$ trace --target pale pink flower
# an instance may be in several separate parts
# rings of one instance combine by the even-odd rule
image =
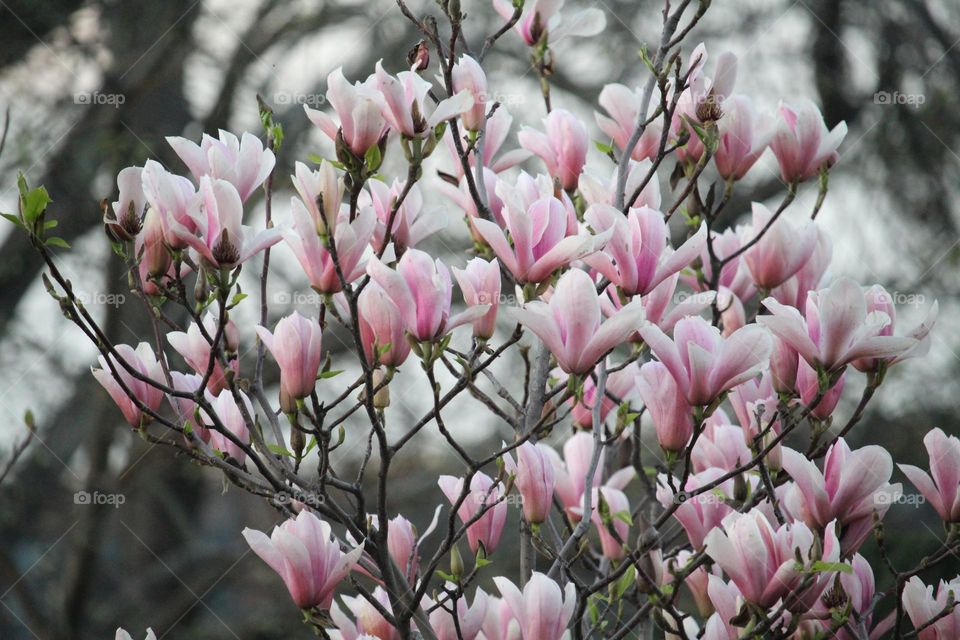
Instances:
[[[482,513],[476,521],[467,526],[467,537],[471,551],[476,554],[482,545],[485,555],[491,555],[499,543],[506,520],[508,505],[503,499],[503,487],[481,471],[473,475],[465,498],[456,511],[462,523],[466,523]],[[456,504],[464,488],[464,479],[443,474],[438,480],[438,485],[452,505]]]
[[[960,440],[955,436],[947,436],[940,428],[928,432],[924,438],[924,443],[929,459],[930,475],[915,466],[902,464],[898,465],[910,481],[930,503],[944,522],[960,522]]]
[[[837,150],[847,133],[847,124],[842,122],[829,131],[818,108],[810,100],[805,100],[795,107],[781,103],[778,110],[779,119],[770,146],[779,163],[782,177],[785,182],[792,183],[805,181],[815,176],[822,167],[832,165],[839,157]]]
[[[366,360],[370,364],[377,364],[392,367],[400,366],[406,359],[412,349],[406,337],[406,329],[405,318],[401,309],[381,286],[371,280],[360,294],[357,302],[359,330]]]
[[[164,384],[164,375],[162,367],[150,345],[143,341],[135,349],[125,344],[116,345],[115,350],[119,360],[112,354],[108,356],[109,360],[103,356],[99,356],[100,368],[91,368],[91,373],[109,394],[120,409],[127,422],[133,427],[138,429],[152,421],[152,416],[140,409],[141,405],[154,412],[158,410],[164,394],[158,389],[145,381],[135,378],[119,361],[125,362],[137,373],[160,384]],[[116,375],[110,369],[110,363],[116,369]]]
[[[496,327],[496,318],[501,296],[501,280],[500,265],[497,260],[487,261],[481,258],[474,258],[467,263],[465,269],[452,268],[452,272],[460,287],[467,305],[488,305],[489,309],[483,316],[473,321],[473,332],[476,337],[487,339],[492,336]]]
[[[277,324],[273,333],[261,326],[256,327],[257,334],[270,351],[280,368],[280,403],[283,410],[288,413],[296,412],[296,401],[308,397],[314,390],[321,362],[321,344],[322,332],[319,323],[308,319],[295,311],[290,315],[282,318]]]
[[[769,290],[782,284],[801,270],[814,253],[818,242],[818,234],[815,221],[807,219],[798,224],[792,223],[782,215],[770,224],[774,214],[761,203],[754,202],[752,206],[752,234],[764,233],[759,240],[742,255],[757,287]]]
[[[515,485],[521,496],[524,518],[531,523],[540,523],[546,520],[552,507],[552,499],[556,483],[554,466],[550,457],[546,452],[546,445],[526,441],[516,448],[516,461],[508,454],[503,457],[504,466],[507,472],[515,476]]]
[[[941,581],[935,597],[933,586],[926,586],[918,576],[914,576],[905,585],[902,596],[903,607],[915,628],[922,627],[943,613],[951,601],[955,602],[960,592],[960,576],[949,582]],[[960,607],[954,607],[951,613],[938,620],[919,633],[918,640],[951,640],[960,637]]]
[[[520,627],[522,638],[542,640],[561,640],[576,606],[576,591],[573,583],[569,582],[563,591],[558,584],[543,573],[533,572],[522,592],[506,577],[495,577],[494,581],[503,598]]]
[[[323,161],[317,171],[312,171],[304,164],[298,161],[295,165],[295,174],[291,176],[291,180],[302,202],[314,223],[315,233],[322,235],[326,235],[334,230],[339,219],[344,186],[343,178],[339,176],[334,166],[329,162]]]
[[[727,180],[741,180],[766,150],[773,135],[773,123],[770,118],[755,111],[752,100],[744,95],[732,95],[722,102],[722,106],[724,114],[718,124],[719,132],[718,146],[713,158],[717,170],[721,177]]]
[[[639,120],[641,101],[639,92],[621,84],[606,84],[599,94],[599,103],[608,115],[595,112],[595,118],[597,125],[613,142],[618,149],[624,150],[628,142],[633,135]],[[654,158],[659,150],[662,128],[661,120],[657,119],[647,125],[632,152],[631,158],[638,161]]]
[[[593,7],[575,12],[564,17],[561,13],[565,0],[529,0],[524,4],[521,16],[514,28],[528,46],[534,46],[545,36],[550,43],[555,43],[566,37],[586,37],[598,34],[605,28],[606,16],[600,9]],[[511,20],[515,10],[512,0],[494,0],[494,8],[506,20]]]
[[[640,368],[637,380],[637,390],[654,424],[658,442],[667,451],[680,451],[685,447],[693,432],[692,408],[689,404],[683,392],[667,368],[663,363],[651,361],[643,364]]]
[[[726,516],[734,511],[725,501],[734,497],[734,482],[732,478],[719,485],[715,490],[709,491],[690,497],[686,494],[714,482],[725,474],[726,470],[722,468],[711,467],[689,477],[679,496],[671,487],[666,475],[659,476],[656,495],[658,500],[665,509],[671,507],[676,500],[682,500],[672,516],[682,525],[692,547],[697,551],[703,548],[705,538],[710,531],[720,526]],[[675,486],[680,481],[674,480]]]
[[[234,186],[242,202],[246,201],[250,196],[269,176],[275,164],[275,158],[272,150],[264,148],[262,142],[255,136],[245,131],[239,140],[235,134],[220,129],[218,139],[204,133],[200,145],[181,137],[168,137],[167,141],[191,172],[198,183],[204,176],[226,181]]]
[[[386,131],[386,122],[382,115],[383,97],[377,88],[373,75],[362,83],[349,84],[342,72],[342,67],[337,67],[327,77],[328,88],[326,96],[337,115],[339,122],[323,112],[303,105],[307,116],[332,142],[337,143],[340,134],[352,153],[357,157],[362,159],[370,148],[376,146]]]
[[[469,91],[463,90],[448,98],[441,101],[434,107],[427,95],[431,88],[430,83],[411,71],[404,71],[394,76],[387,73],[382,66],[382,60],[376,63],[376,84],[383,97],[381,113],[393,130],[409,138],[422,137],[440,123],[459,116],[473,107],[474,99]]]
[[[523,127],[517,137],[521,146],[541,158],[546,165],[551,176],[559,181],[562,188],[569,191],[576,189],[585,162],[589,144],[589,136],[582,122],[566,109],[554,109],[544,120],[545,133],[529,127]]]

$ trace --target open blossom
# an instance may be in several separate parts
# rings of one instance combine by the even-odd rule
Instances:
[[[295,172],[291,179],[293,184],[313,222],[317,234],[324,235],[334,230],[339,218],[344,186],[343,178],[338,175],[336,170],[330,162],[324,161],[316,171],[312,171],[304,164],[298,161],[295,165]]]
[[[751,461],[754,457],[749,448],[747,436],[743,428],[739,426],[727,423],[725,418],[719,422],[712,419],[718,415],[723,415],[721,410],[717,410],[706,424],[704,431],[698,439],[692,453],[693,469],[698,472],[714,467],[722,469],[733,469]]]
[[[146,382],[135,378],[112,354],[108,357],[116,371],[116,377],[111,370],[107,360],[102,354],[99,358],[100,368],[92,368],[91,372],[98,382],[103,386],[120,409],[127,422],[134,428],[139,428],[152,420],[153,418],[139,408],[141,404],[155,413],[163,399],[163,392]],[[163,369],[150,345],[144,341],[138,345],[136,349],[124,344],[116,345],[115,350],[120,359],[125,362],[136,372],[159,383],[163,383],[164,379]]]
[[[478,519],[467,527],[467,537],[471,552],[476,553],[482,547],[486,555],[490,555],[498,545],[505,525],[508,507],[507,503],[503,500],[503,487],[482,472],[477,472],[472,477],[467,495],[456,511],[462,523],[467,523],[482,513]],[[464,479],[443,474],[438,480],[438,485],[452,505],[456,504],[464,488]]]
[[[198,197],[197,191],[192,182],[187,178],[170,173],[154,160],[147,160],[141,175],[143,192],[157,221],[160,225],[165,243],[173,249],[182,249],[188,246],[186,241],[173,232],[174,222],[177,228],[182,227],[186,233],[196,233],[196,223],[192,214]]]
[[[821,395],[820,390],[820,382],[816,370],[803,360],[798,358],[798,366],[795,384],[795,391],[799,393],[801,402],[811,410],[810,415],[814,418],[824,420],[831,415],[839,402],[846,382],[846,371],[826,390]],[[812,404],[817,401],[816,405]]]
[[[429,598],[424,598],[423,607],[425,611],[429,611],[429,623],[438,640],[475,640],[480,633],[487,613],[488,597],[484,591],[478,588],[474,595],[472,604],[468,607],[466,597],[459,597],[454,605],[449,601],[441,600],[442,606],[438,606]],[[456,622],[449,609],[455,606],[457,611]]]
[[[484,127],[487,103],[487,81],[485,73],[479,63],[473,58],[463,54],[452,69],[452,84],[454,92],[459,93],[464,90],[473,97],[473,106],[462,114],[463,126],[470,131],[479,131]]]
[[[929,334],[936,322],[939,309],[938,302],[934,301],[924,320],[906,335],[917,341],[914,345],[899,355],[889,359],[875,358],[864,358],[856,360],[852,363],[855,368],[865,372],[876,371],[882,364],[891,365],[907,359],[925,355],[929,351],[931,342]],[[865,290],[864,294],[868,312],[879,311],[885,313],[891,321],[879,331],[881,336],[892,336],[895,328],[896,312],[892,297],[881,285],[873,285]]]
[[[576,606],[576,589],[574,583],[569,581],[563,591],[558,584],[543,573],[533,572],[522,592],[506,577],[495,577],[494,581],[509,609],[512,616],[519,624],[522,639],[561,640]]]
[[[606,24],[605,14],[598,8],[589,8],[575,12],[564,17],[561,13],[565,0],[531,0],[524,3],[521,15],[514,28],[528,46],[533,46],[546,36],[550,42],[556,42],[567,36],[587,37],[601,32]],[[515,10],[513,2],[509,0],[494,0],[494,8],[506,20],[511,20]]]
[[[747,239],[741,238],[741,234],[746,235],[746,227],[742,226],[735,229],[728,229],[722,233],[712,232],[711,240],[715,257],[724,263],[721,268],[717,284],[721,287],[727,289],[741,301],[747,301],[755,294],[756,290],[750,273],[741,254],[730,260],[725,259],[736,254]],[[714,274],[708,247],[704,246],[700,256],[703,276],[703,282],[699,281],[697,277],[687,275],[683,276],[683,281],[697,291],[704,291],[713,278]]]
[[[517,137],[521,146],[541,158],[546,165],[550,175],[559,181],[562,188],[569,191],[576,189],[585,162],[589,144],[589,137],[586,129],[581,121],[569,111],[562,109],[555,109],[544,119],[545,133],[528,127],[523,127]]]
[[[467,305],[489,305],[489,310],[481,317],[473,321],[474,336],[487,339],[491,337],[495,331],[497,311],[499,307],[501,291],[501,276],[499,262],[495,259],[488,261],[481,258],[474,258],[469,261],[464,270],[453,268],[452,272],[460,287]]]
[[[771,295],[783,304],[801,309],[805,306],[807,298],[809,292],[818,290],[827,286],[827,273],[832,257],[832,241],[826,231],[817,225],[817,242],[814,250],[801,269],[783,283],[772,290]]]
[[[788,183],[801,182],[809,179],[816,175],[824,165],[832,165],[838,158],[837,149],[847,133],[846,123],[842,122],[829,131],[819,110],[810,100],[804,100],[796,107],[781,103],[778,110],[778,121],[770,146],[779,163],[782,177]]]
[[[485,314],[491,306],[483,304],[473,306],[451,318],[450,313],[452,286],[449,270],[440,259],[433,260],[426,252],[412,249],[404,253],[395,270],[388,268],[375,257],[370,260],[367,269],[373,281],[380,285],[399,310],[407,331],[417,341],[431,341],[462,324],[472,322]]]
[[[342,640],[400,640],[400,633],[383,615],[379,609],[362,596],[342,596],[343,602],[356,619],[354,623],[340,608],[335,601],[330,609],[330,617]],[[389,595],[381,586],[376,586],[372,593],[372,597],[386,612],[393,613]]]
[[[350,84],[343,75],[342,67],[337,67],[327,77],[328,88],[326,96],[337,115],[339,123],[324,112],[303,105],[307,116],[330,140],[336,143],[340,134],[352,153],[362,159],[367,151],[379,142],[386,131],[386,122],[381,113],[383,98],[376,86],[375,80],[372,76],[362,83]]]
[[[330,609],[335,588],[344,580],[356,564],[362,552],[361,546],[344,553],[333,536],[330,525],[316,517],[312,512],[305,510],[275,528],[269,537],[262,532],[246,528],[242,533],[253,551],[281,576],[294,602],[301,608],[318,607],[322,609]]]
[[[506,107],[502,105],[497,110],[486,116],[486,127],[483,137],[483,166],[491,171],[496,175],[522,162],[531,156],[530,152],[521,148],[511,149],[499,154],[506,140],[511,139],[510,132],[513,119]],[[462,161],[456,150],[452,130],[448,130],[444,135],[444,143],[450,155],[452,174],[458,178],[464,178]],[[468,156],[468,162],[470,167],[475,170],[478,149],[474,149]],[[463,148],[467,149],[467,143],[463,142]]]
[[[752,206],[752,234],[763,234],[757,242],[744,253],[743,257],[757,287],[769,290],[782,284],[798,272],[811,257],[817,246],[818,233],[815,221],[807,219],[797,225],[785,219],[782,215],[772,222],[773,214],[769,209],[760,203],[754,202]]]
[[[295,311],[290,315],[283,318],[277,323],[274,333],[261,326],[256,327],[257,334],[272,354],[280,367],[280,392],[281,408],[286,412],[291,413],[296,411],[296,401],[309,396],[314,390],[321,361],[321,327],[317,321],[311,321]]]
[[[427,95],[431,88],[430,83],[411,71],[403,71],[393,77],[384,70],[381,62],[377,62],[375,75],[377,87],[384,97],[381,112],[393,130],[409,138],[421,137],[441,122],[458,116],[469,110],[474,105],[474,99],[469,91],[463,90],[433,106]]]
[[[210,355],[210,345],[197,323],[191,323],[186,332],[172,332],[167,335],[168,342],[184,359],[193,370],[202,376],[206,375],[209,367]],[[207,382],[207,388],[216,394],[226,386],[225,372],[218,358],[214,358],[212,372]],[[226,351],[236,351],[235,335],[236,327],[229,320],[224,331],[225,345]],[[212,313],[208,313],[203,320],[204,330],[212,341],[216,336],[218,319],[214,317]],[[232,363],[235,369],[237,361],[233,359]]]
[[[567,212],[561,200],[547,195],[523,210],[508,204],[503,211],[512,244],[506,238],[503,229],[489,220],[477,219],[473,221],[475,228],[490,246],[499,259],[520,283],[538,283],[546,280],[558,269],[595,251],[605,238],[586,234],[568,235]]]
[[[918,576],[913,576],[905,585],[902,595],[903,607],[915,628],[920,628],[942,615],[951,601],[956,602],[960,595],[960,576],[949,582],[941,581],[934,596],[933,586],[926,586]],[[955,606],[951,612],[931,624],[918,634],[919,640],[946,640],[960,637],[960,607]]]
[[[863,291],[856,283],[848,278],[837,278],[829,288],[810,293],[807,299],[805,318],[796,308],[784,305],[769,296],[762,303],[771,313],[757,317],[757,323],[764,326],[790,346],[812,367],[832,372],[859,358],[895,358],[902,355],[918,342],[915,338],[883,335],[883,330],[890,322],[890,317],[882,310],[869,311]]]
[[[929,457],[930,475],[914,465],[899,464],[899,468],[930,503],[944,522],[960,522],[960,440],[955,436],[947,436],[940,428],[930,430],[924,438],[924,444]]]
[[[552,449],[546,446],[542,451],[549,456],[554,466],[556,482],[555,488],[556,496],[572,520],[579,520],[581,516],[586,477],[594,451],[594,442],[591,434],[583,431],[578,431],[563,444],[563,459]],[[633,467],[627,467],[613,473],[603,484],[614,489],[622,490],[634,476]],[[601,486],[606,450],[601,448],[596,469],[590,485],[594,488]]]
[[[390,185],[378,180],[371,180],[368,184],[370,193],[363,191],[359,200],[360,206],[371,206],[376,216],[377,223],[371,244],[378,252],[383,250],[387,237],[386,231],[392,220],[390,240],[397,248],[398,255],[408,248],[413,248],[425,238],[445,227],[448,222],[445,217],[432,214],[424,209],[424,201],[418,184],[413,184],[399,207],[394,211],[395,205],[404,189],[404,184],[397,179]]]
[[[264,229],[256,231],[250,227],[242,224],[243,208],[241,199],[233,184],[225,180],[204,176],[200,179],[199,206],[192,212],[198,235],[194,235],[186,226],[170,220],[172,231],[178,239],[196,251],[206,263],[215,268],[228,269],[240,264],[255,254],[281,241],[281,230],[277,228]]]
[[[600,420],[604,421],[617,404],[613,398],[617,398],[621,402],[625,402],[632,398],[636,389],[636,378],[639,368],[636,363],[631,363],[625,367],[609,373],[606,382],[605,393],[600,405]],[[568,402],[571,406],[571,417],[574,425],[584,429],[591,429],[593,422],[593,412],[597,398],[597,388],[592,376],[588,376],[584,380],[580,399],[573,398]]]
[[[708,405],[722,393],[757,375],[766,367],[772,345],[769,335],[760,327],[753,325],[745,326],[724,339],[718,329],[699,316],[691,316],[681,320],[674,326],[674,340],[670,339],[659,327],[649,324],[640,329],[641,335],[672,376],[680,391],[691,405],[698,406]]]
[[[508,454],[503,459],[506,470],[515,476],[515,485],[521,496],[524,518],[531,523],[540,523],[546,520],[551,510],[555,484],[555,471],[551,458],[546,452],[547,446],[526,441],[516,449],[516,461]]]
[[[623,341],[643,323],[643,310],[638,300],[632,302],[601,323],[602,316],[597,292],[591,278],[583,271],[574,268],[561,276],[548,303],[537,301],[529,303],[522,308],[512,310],[519,322],[539,336],[556,358],[561,369],[570,374],[585,374],[592,370],[601,357]]]
[[[406,327],[404,315],[399,306],[393,300],[386,290],[372,280],[359,295],[357,303],[359,331],[366,361],[371,364],[375,363],[390,367],[400,366],[406,359],[412,349],[406,337]]]
[[[461,176],[457,185],[445,180],[438,181],[436,185],[437,190],[443,194],[465,212],[471,235],[474,242],[483,243],[484,239],[476,229],[474,221],[482,216],[472,195],[466,176]],[[485,200],[487,208],[496,224],[502,227],[506,224],[503,215],[503,201],[497,193],[499,179],[496,173],[488,167],[483,167],[483,189],[485,193]]]
[[[687,62],[688,74],[687,87],[678,103],[678,112],[690,120],[703,123],[720,120],[725,115],[724,103],[727,97],[732,91],[737,77],[737,57],[730,52],[723,52],[717,58],[712,78],[707,78],[704,72],[707,59],[705,44],[701,43],[692,52]]]
[[[321,293],[336,293],[342,290],[342,283],[329,250],[317,234],[312,217],[298,198],[291,198],[292,227],[283,228],[282,233],[285,243],[293,252],[313,289]],[[352,282],[365,273],[366,264],[365,255],[377,221],[371,208],[363,207],[358,211],[355,221],[349,222],[349,212],[343,211],[333,235],[341,273],[348,284]]]
[[[237,391],[243,405],[243,410],[230,389],[224,389],[215,396],[208,390],[204,394],[211,406],[214,414],[222,427],[243,444],[247,444],[250,439],[247,421],[244,417],[244,410],[251,419],[255,419],[254,409],[248,397],[243,392]],[[242,465],[246,458],[246,453],[241,446],[225,433],[218,429],[218,425],[213,416],[203,412],[203,418],[206,422],[205,426],[209,429],[211,446]]]
[[[871,640],[880,640],[892,628],[895,621],[895,611],[873,624],[875,617],[876,592],[874,572],[868,561],[861,554],[855,554],[849,562],[852,572],[838,572],[839,586],[848,598],[851,609],[862,622],[862,628],[868,632],[868,636],[857,635],[845,625],[840,629],[830,631],[831,623],[829,609],[823,602],[827,594],[822,597],[813,610],[813,619],[818,619],[821,633],[835,634],[836,640],[853,640],[867,637]]]
[[[220,129],[218,138],[213,138],[207,134],[203,135],[200,145],[181,137],[168,137],[167,141],[191,172],[197,181],[206,176],[215,179],[225,180],[234,186],[243,202],[263,183],[270,174],[275,164],[275,157],[271,149],[265,149],[259,138],[245,131],[239,140],[235,134]]]
[[[765,608],[773,606],[781,598],[801,599],[804,594],[795,592],[804,580],[804,570],[816,561],[837,562],[840,558],[840,547],[835,533],[836,523],[831,521],[826,527],[821,544],[815,544],[816,535],[802,522],[787,523],[775,528],[761,511],[756,508],[747,513],[732,512],[723,520],[723,526],[710,530],[704,538],[706,552],[723,570],[739,588],[745,600]],[[822,555],[811,555],[819,549]]]
[[[608,485],[591,487],[591,522],[596,527],[599,534],[603,556],[611,560],[622,560],[626,554],[624,546],[628,541],[630,525],[623,518],[631,518],[631,513],[629,501],[625,493],[619,489]],[[601,508],[601,500],[605,505],[605,510],[609,517],[609,522],[604,522],[604,517]],[[582,519],[584,510],[584,504],[580,504],[579,511]],[[585,502],[586,493],[582,500]]]
[[[770,118],[756,111],[750,98],[742,95],[733,95],[724,100],[722,106],[724,114],[718,124],[719,134],[718,146],[713,159],[719,175],[726,180],[741,180],[766,150],[773,135],[773,123]]]
[[[841,541],[845,552],[855,551],[872,530],[874,511],[882,518],[889,506],[895,502],[901,491],[899,483],[892,485],[888,482],[892,474],[893,464],[889,453],[881,447],[872,445],[852,451],[843,438],[839,438],[826,453],[822,474],[814,462],[800,452],[784,447],[782,454],[782,468],[789,473],[794,483],[784,495],[783,504],[792,515],[812,527],[822,528],[835,520],[842,530]]]
[[[693,433],[692,409],[685,396],[667,368],[663,363],[650,361],[642,365],[637,378],[637,390],[654,424],[658,442],[667,451],[681,451],[686,445]]]
[[[625,218],[615,207],[607,205],[593,205],[585,212],[585,219],[597,233],[613,231],[602,250],[586,256],[583,261],[601,273],[622,290],[628,296],[647,294],[663,281],[689,265],[699,254],[705,245],[707,231],[704,225],[675,251],[669,248],[669,231],[662,213],[648,207],[633,208]]]
[[[724,475],[725,469],[713,467],[690,476],[682,489],[681,496],[677,495],[665,475],[658,478],[657,499],[665,508],[669,508],[677,499],[682,500],[673,515],[683,528],[693,548],[699,550],[703,548],[705,536],[713,529],[720,526],[726,516],[733,512],[733,508],[726,503],[725,499],[732,499],[734,492],[734,480],[730,479],[719,485],[717,489],[689,497],[686,493],[695,491],[706,485],[711,484]],[[680,481],[673,481],[676,486]]]
[[[621,84],[606,84],[599,94],[599,103],[608,115],[595,112],[595,118],[597,125],[613,142],[618,149],[624,150],[637,127],[641,104],[639,92]],[[631,159],[639,161],[655,157],[659,149],[662,125],[658,118],[647,125],[635,146],[631,155]]]
[[[176,414],[176,422],[180,427],[188,424],[199,439],[206,443],[210,442],[210,432],[202,423],[197,420],[195,415],[196,403],[192,399],[169,395],[168,399]],[[199,389],[203,378],[198,374],[186,374],[176,371],[171,371],[170,375],[173,389],[179,392],[194,393]]]
[[[146,199],[142,186],[142,167],[133,166],[122,169],[117,175],[118,200],[112,203],[110,209],[104,212],[104,222],[116,237],[128,241],[137,233],[143,217],[146,204]]]

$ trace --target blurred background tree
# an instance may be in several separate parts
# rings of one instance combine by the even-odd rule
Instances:
[[[221,497],[218,478],[135,439],[88,371],[93,353],[58,315],[39,283],[39,266],[23,235],[0,231],[0,470],[24,432],[22,416],[29,406],[37,415],[38,435],[0,487],[0,638],[106,638],[121,624],[138,636],[146,624],[168,637],[269,638],[307,634],[279,581],[250,555],[238,532],[245,526],[268,529],[276,515],[267,505],[233,490]],[[154,157],[175,170],[183,169],[163,138],[167,135],[199,136],[220,128],[257,131],[256,92],[273,105],[286,131],[276,186],[287,190],[293,162],[321,146],[300,105],[322,107],[326,73],[342,64],[349,79],[367,74],[381,57],[394,72],[419,38],[392,1],[176,0],[157,2],[106,0],[0,1],[0,108],[8,109],[10,124],[0,161],[0,209],[14,208],[16,170],[49,189],[61,235],[75,246],[64,258],[75,282],[99,280],[103,289],[90,295],[113,340],[137,343],[145,330],[141,307],[126,291],[126,276],[102,248],[99,199],[114,195],[117,171]],[[906,325],[937,297],[942,309],[930,356],[897,368],[854,438],[884,444],[899,462],[925,462],[918,443],[922,433],[935,425],[954,433],[960,341],[957,331],[958,186],[960,182],[960,5],[946,0],[717,0],[689,42],[706,41],[713,53],[728,48],[741,57],[739,89],[765,100],[815,98],[830,125],[845,119],[850,127],[821,220],[835,236],[835,271],[882,283],[906,302]],[[659,1],[604,0],[608,28],[601,39],[560,47],[553,78],[555,101],[589,119],[599,87],[611,81],[636,85],[644,79],[637,51],[659,31]],[[511,33],[500,42],[488,62],[494,85],[536,95],[536,81],[522,47]],[[887,515],[888,530],[910,539],[911,552],[936,548],[941,531],[927,507],[902,506]],[[435,490],[433,469],[449,471],[449,463],[427,451],[425,461],[412,461],[401,490],[409,497]],[[751,181],[730,211],[731,222],[783,188],[773,173]],[[487,0],[466,1],[469,40],[475,44],[499,22]],[[124,494],[121,507],[75,505],[74,493],[81,490]],[[395,506],[424,528],[431,504],[398,496]],[[537,108],[511,110],[518,120],[533,123],[542,111]],[[432,2],[409,2],[416,12],[437,11]],[[454,228],[461,214],[451,207]]]

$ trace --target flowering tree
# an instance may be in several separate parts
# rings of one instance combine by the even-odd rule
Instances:
[[[132,428],[147,441],[171,447],[276,507],[284,519],[272,532],[242,531],[252,550],[279,575],[307,624],[321,637],[522,640],[665,635],[683,638],[960,638],[959,580],[928,588],[919,574],[960,551],[960,440],[935,429],[924,438],[931,468],[899,467],[947,525],[943,549],[907,568],[891,562],[882,518],[902,493],[890,454],[876,445],[852,450],[846,439],[893,365],[926,352],[938,307],[909,334],[895,331],[893,297],[884,289],[828,276],[832,241],[816,221],[846,126],[827,127],[813,104],[785,105],[770,117],[735,92],[737,59],[727,52],[710,65],[704,46],[680,46],[710,3],[665,3],[660,43],[641,57],[649,75],[640,90],[609,84],[599,93],[596,122],[607,164],[585,170],[591,135],[584,123],[550,96],[555,44],[564,37],[597,35],[604,25],[598,9],[561,13],[562,2],[494,0],[504,24],[472,49],[459,2],[443,0],[437,16],[418,17],[400,0],[398,5],[424,36],[396,76],[381,63],[365,81],[350,83],[339,68],[328,76],[328,110],[306,109],[306,115],[334,144],[335,156],[296,164],[289,220],[272,219],[273,168],[284,137],[267,104],[259,103],[266,143],[251,133],[167,139],[192,176],[174,175],[155,161],[119,172],[117,200],[103,202],[108,237],[154,329],[139,345],[112,344],[57,265],[52,249],[65,246],[47,216],[48,192],[20,181],[19,211],[5,216],[25,233],[46,264],[45,289],[101,353],[94,374]],[[437,478],[435,520],[418,526],[390,507],[393,464],[416,454],[410,441],[427,429],[439,433],[463,473]],[[511,114],[492,97],[482,65],[488,51],[518,33],[539,76],[545,116],[542,128],[523,127],[510,145]],[[741,181],[769,147],[785,188],[774,211],[755,202],[750,223],[723,230],[718,221]],[[315,314],[271,319],[270,254],[289,249],[321,301]],[[425,192],[435,187],[461,211],[472,242],[453,268],[420,248],[439,222],[424,212]],[[499,448],[473,455],[445,424],[444,410],[459,396],[470,396],[512,434]],[[391,389],[399,376],[422,379],[433,406],[414,421],[391,410]],[[343,383],[323,342],[328,331],[347,337],[356,378]],[[861,401],[845,424],[832,417],[849,377],[866,381]],[[496,549],[508,531],[520,531],[520,573],[509,576]],[[330,455],[350,440],[366,446],[356,474],[345,473]],[[497,379],[492,366],[517,351],[523,355],[523,376]],[[258,325],[245,332],[233,321],[238,307],[257,305]],[[239,289],[240,272],[259,265],[259,291],[252,297]],[[245,226],[256,190],[264,190],[264,225]],[[817,190],[812,211],[790,208],[801,189]],[[402,155],[405,174],[382,176],[387,156]],[[884,563],[873,568],[859,551],[875,544]],[[440,149],[440,186],[424,179]],[[673,164],[668,193],[660,192],[664,163]],[[266,367],[281,372],[277,390],[264,382]],[[255,350],[248,357],[240,336],[256,334]],[[354,416],[363,416],[364,430],[344,428]],[[535,176],[512,168],[522,162],[543,172]],[[547,442],[563,432],[562,454]],[[454,280],[464,300],[454,314]]]

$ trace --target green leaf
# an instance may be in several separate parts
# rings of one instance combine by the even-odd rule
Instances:
[[[630,586],[635,583],[636,577],[636,565],[631,564],[622,576],[618,580],[615,585],[614,592],[616,598],[620,599]]]
[[[613,517],[622,521],[629,525],[633,524],[631,515],[629,511],[621,511],[614,514],[613,513]]]
[[[450,582],[456,582],[456,578],[453,576],[438,569],[435,572],[439,577],[445,581]]]
[[[810,571],[816,573],[841,572],[850,574],[854,571],[850,564],[839,562],[834,562],[816,561],[810,566]]]
[[[317,164],[321,164],[326,161],[323,157],[317,154],[310,153],[307,157],[310,162]]]
[[[370,171],[376,171],[382,163],[382,155],[378,145],[373,145],[367,151],[364,159],[367,166]]]
[[[238,304],[243,300],[248,297],[248,294],[238,292],[233,296],[230,305],[234,306]]]
[[[59,247],[69,249],[70,245],[62,238],[58,237],[53,237],[45,239],[45,245]]]
[[[0,213],[0,216],[8,220],[19,227],[23,228],[23,224],[19,218],[19,217],[14,214],[6,213]]]
[[[43,185],[33,190],[28,189],[25,179],[21,173],[18,179],[18,186],[20,190],[22,212],[24,221],[29,225],[33,225],[47,207],[52,200]]]
[[[341,370],[329,370],[327,371],[323,371],[318,374],[317,379],[323,379],[332,378],[344,372]]]
[[[304,450],[303,455],[305,456],[310,453],[311,450],[316,447],[318,443],[317,438],[313,436],[308,443],[306,448]]]
[[[594,141],[595,146],[602,154],[608,155],[612,154],[614,150],[612,145],[600,142],[601,141]]]
[[[281,445],[277,444],[272,444],[268,443],[267,448],[274,454],[293,458],[295,456]]]

